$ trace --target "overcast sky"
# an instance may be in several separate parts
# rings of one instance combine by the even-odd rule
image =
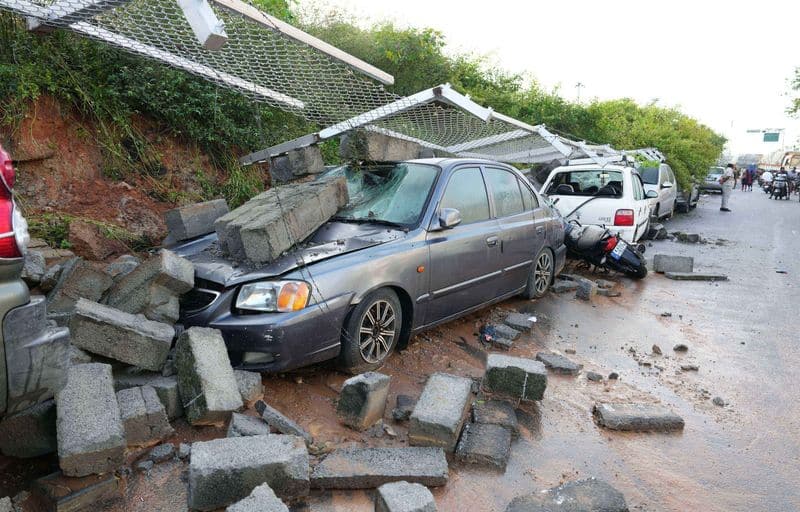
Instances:
[[[779,143],[762,144],[760,135],[746,134],[747,129],[785,128],[787,147],[800,138],[800,122],[784,114],[789,101],[787,80],[800,62],[800,1],[764,1],[728,2],[701,0],[637,1],[562,0],[557,2],[495,0],[491,1],[449,0],[299,0],[301,8],[312,5],[323,10],[325,5],[355,13],[366,23],[387,18],[402,26],[433,27],[445,33],[451,51],[488,55],[495,64],[510,71],[530,73],[548,89],[558,86],[563,97],[574,100],[577,96],[576,82],[582,83],[581,100],[630,97],[643,104],[657,98],[662,106],[675,106],[728,137],[734,154],[749,152],[767,152],[781,148]]]

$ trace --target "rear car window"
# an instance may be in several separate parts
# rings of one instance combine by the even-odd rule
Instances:
[[[440,208],[453,208],[459,210],[462,220],[462,225],[489,219],[489,205],[485,185],[479,168],[466,168],[455,171],[450,180],[440,203]]]
[[[485,168],[486,178],[491,189],[497,217],[504,217],[524,212],[524,207],[521,194],[519,181],[515,175],[505,170],[493,168]]]
[[[641,168],[640,171],[641,177],[644,184],[655,185],[659,184],[659,169],[654,167]]]
[[[553,178],[545,193],[549,195],[602,196],[621,197],[623,193],[623,175],[621,171],[597,169],[598,170],[583,170],[559,172]]]

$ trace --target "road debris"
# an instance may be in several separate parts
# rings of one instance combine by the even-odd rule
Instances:
[[[507,326],[518,331],[527,332],[531,330],[537,318],[530,315],[520,313],[512,312],[505,317],[504,322]]]
[[[659,431],[682,430],[684,426],[684,420],[670,410],[662,406],[647,404],[613,404],[597,403],[592,410],[598,424],[611,430],[634,431]]]
[[[669,272],[665,272],[665,277],[672,280],[695,281],[727,281],[728,277],[724,274],[704,273],[691,273]]]
[[[278,498],[270,486],[266,483],[260,485],[253,489],[249,496],[238,502],[226,508],[226,512],[289,512],[289,508]]]
[[[460,462],[476,465],[489,466],[504,470],[510,455],[511,433],[508,429],[500,425],[488,423],[470,423],[465,426],[455,452],[455,458]]]
[[[591,478],[583,480],[573,481],[545,491],[515,498],[508,506],[504,512],[527,512],[536,511],[559,512],[592,512],[596,511],[609,512],[628,512],[628,507],[623,495],[609,484],[601,480]]]
[[[446,485],[448,478],[448,466],[444,451],[440,448],[432,447],[403,447],[401,448],[351,448],[336,450],[329,454],[313,469],[311,476],[311,487],[317,489],[365,489],[376,488],[387,483],[403,481],[434,487]]]
[[[242,400],[246,404],[252,404],[263,396],[263,387],[260,373],[240,370],[234,370],[234,375]]]
[[[178,387],[178,380],[176,376],[165,377],[159,373],[143,371],[135,367],[129,367],[114,372],[114,384],[116,391],[139,386],[148,386],[153,388],[164,407],[169,420],[173,420],[183,415],[184,411]]]
[[[141,445],[150,445],[172,435],[174,431],[169,423],[164,407],[156,393],[155,389],[149,386],[125,388],[116,394],[125,433],[126,444],[130,446]]]
[[[475,423],[499,425],[509,430],[514,435],[518,435],[519,431],[518,419],[513,405],[508,402],[501,400],[479,400],[473,403],[472,412],[472,421]]]
[[[717,396],[712,399],[713,404],[720,407],[723,407],[727,405],[726,401],[722,398],[718,396]]]
[[[408,438],[410,445],[443,447],[447,452],[452,452],[455,448],[464,420],[465,412],[471,396],[472,381],[467,378],[441,373],[436,373],[430,376],[410,418]]]
[[[227,437],[241,437],[263,435],[270,435],[270,426],[263,419],[233,412],[232,414],[227,432]]]
[[[678,352],[686,352],[690,349],[689,348],[686,344],[681,343],[674,345],[673,350],[673,351]]]
[[[516,400],[542,400],[547,384],[547,373],[543,362],[523,358],[507,356],[499,354],[488,354],[486,369],[482,383],[482,387],[485,391]]]
[[[595,382],[599,382],[603,381],[603,376],[597,372],[589,371],[586,374],[587,380]]]
[[[392,416],[395,421],[405,421],[409,420],[410,416],[413,411],[416,401],[414,398],[408,395],[398,394],[396,397],[396,403],[395,407],[392,411]]]
[[[692,273],[694,268],[694,260],[692,257],[684,256],[661,254],[655,254],[653,260],[653,267],[655,272],[660,273],[672,272],[683,273]]]
[[[73,478],[67,477],[60,472],[55,472],[36,480],[35,485],[37,492],[44,500],[48,510],[63,511],[73,511],[94,510],[96,503],[120,496],[120,480],[112,472],[99,476],[94,475],[81,478]]]
[[[375,512],[436,512],[436,505],[432,493],[423,485],[403,481],[384,484],[377,489],[375,500]]]
[[[282,434],[298,436],[304,439],[307,445],[311,445],[313,442],[312,436],[293,421],[260,399],[255,405],[256,410],[263,420],[267,422],[271,427]]]
[[[348,379],[344,382],[337,406],[337,415],[342,423],[356,430],[364,431],[382,419],[385,411],[389,390],[390,376],[375,372],[367,372]]]
[[[565,357],[559,354],[547,352],[540,352],[536,354],[536,360],[542,362],[547,368],[555,373],[567,375],[577,375],[583,367],[583,365],[576,363]]]

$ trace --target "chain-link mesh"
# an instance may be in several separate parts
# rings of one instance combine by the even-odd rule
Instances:
[[[460,153],[490,157],[500,160],[524,162],[546,161],[556,156],[565,157],[564,151],[546,151],[550,143],[538,133],[496,118],[482,119],[446,102],[432,101],[421,105],[408,98],[399,97],[349,63],[287,35],[274,19],[237,0],[216,0],[211,4],[216,15],[224,24],[227,41],[219,50],[207,50],[199,43],[177,0],[0,0],[0,7],[28,17],[41,25],[67,29],[190,72],[228,88],[237,90],[256,100],[293,113],[324,127],[362,116],[351,128],[373,127],[416,140],[429,147],[453,149],[468,145]],[[379,111],[390,103],[395,107],[388,116]],[[485,140],[489,143],[483,148],[472,141]],[[365,118],[364,112],[374,113]]]

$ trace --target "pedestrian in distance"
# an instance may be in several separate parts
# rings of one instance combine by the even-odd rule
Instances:
[[[728,163],[722,175],[719,180],[722,190],[722,198],[720,211],[727,212],[732,212],[728,207],[729,200],[732,192],[735,180],[734,173],[735,164]]]

